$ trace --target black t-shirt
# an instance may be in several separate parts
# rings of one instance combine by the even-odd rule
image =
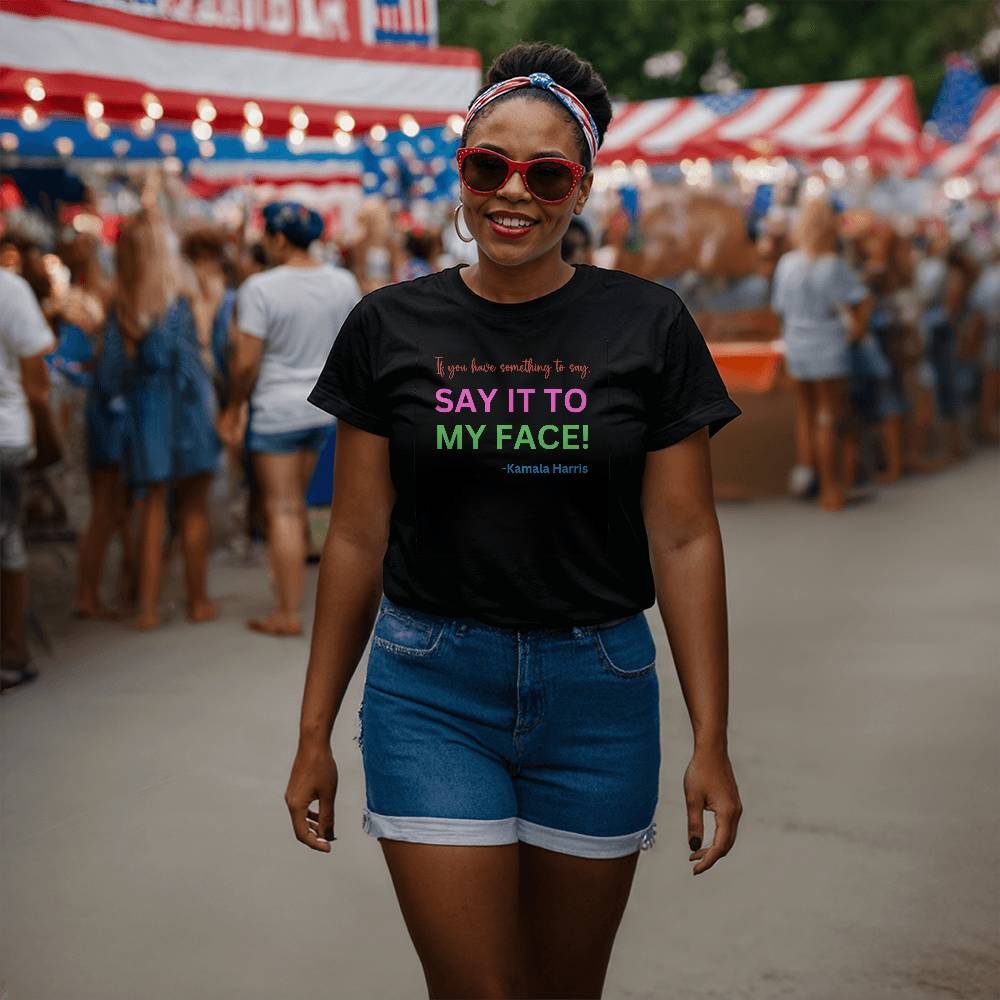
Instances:
[[[603,623],[653,606],[655,591],[639,498],[646,452],[669,446],[707,424],[711,436],[742,412],[729,397],[705,341],[685,306],[672,290],[624,272],[579,264],[570,280],[554,291],[529,301],[505,305],[480,297],[464,283],[457,267],[376,290],[362,297],[344,322],[309,401],[347,422],[389,439],[390,468],[396,494],[383,573],[384,593],[397,603],[440,615],[471,618],[508,628],[561,627]]]

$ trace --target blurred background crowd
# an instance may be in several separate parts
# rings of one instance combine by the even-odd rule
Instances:
[[[375,69],[365,98],[282,104],[248,77],[234,94],[189,94],[190,111],[166,77],[129,90],[114,76],[67,79],[11,57],[0,94],[0,466],[3,470],[3,677],[5,690],[34,677],[28,641],[45,642],[46,625],[29,600],[25,569],[34,547],[62,547],[66,610],[101,621],[124,616],[144,630],[160,626],[163,566],[175,551],[182,564],[186,614],[195,623],[217,618],[209,571],[213,556],[254,564],[255,546],[266,544],[276,603],[248,626],[268,635],[300,635],[305,566],[315,560],[330,493],[335,424],[304,400],[347,311],[367,291],[476,258],[452,225],[458,183],[453,163],[465,105],[478,82],[481,51],[438,46],[441,33],[488,53],[527,31],[575,47],[623,94],[595,172],[594,196],[562,242],[566,260],[629,271],[675,289],[693,311],[744,418],[712,444],[719,499],[762,499],[790,494],[825,511],[847,510],[906,476],[936,475],[1000,440],[1000,91],[995,81],[1000,23],[992,3],[962,5],[946,34],[964,50],[897,54],[921,66],[907,77],[877,45],[859,46],[858,70],[826,68],[823,84],[802,64],[752,68],[748,41],[800,30],[799,15],[766,3],[715,4],[701,37],[690,23],[691,4],[592,4],[595,23],[570,27],[549,4],[405,4],[347,5],[373,53],[392,45],[423,72],[438,52],[446,101],[415,87],[410,108],[397,88],[380,106]],[[643,17],[674,23],[676,47],[654,47],[625,63],[608,51],[626,7],[632,36]],[[812,4],[831,32],[842,29],[840,5]],[[127,4],[97,22],[135,30]],[[40,31],[30,16],[13,13],[8,28]],[[705,53],[706,38],[728,32],[733,44]],[[238,31],[238,25],[190,25],[190,32]],[[53,0],[51,19],[75,16]]]

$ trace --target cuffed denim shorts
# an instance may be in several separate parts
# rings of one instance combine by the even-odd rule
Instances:
[[[284,432],[264,433],[255,431],[251,423],[246,439],[246,449],[249,453],[286,454],[309,450],[318,452],[322,450],[333,429],[333,424]]]
[[[581,857],[614,858],[652,846],[661,757],[659,695],[655,644],[644,612],[602,625],[518,630],[487,625],[475,619],[443,617],[399,605],[383,596],[373,633],[356,737],[363,756],[366,796],[362,828],[373,837],[434,844],[482,846],[522,842]]]

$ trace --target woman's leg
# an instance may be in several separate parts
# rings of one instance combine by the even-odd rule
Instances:
[[[524,992],[519,951],[518,916],[518,844],[467,847],[424,844],[379,838],[405,923],[424,971],[429,997],[435,1000],[450,998],[497,998],[540,997],[544,994]]]
[[[846,414],[847,382],[845,378],[816,380],[815,446],[819,471],[820,487],[819,506],[825,510],[840,510],[845,504],[845,491],[838,462],[838,432]]]
[[[883,472],[875,477],[877,481],[886,484],[896,482],[903,476],[903,417],[899,413],[883,418],[880,424],[880,431],[883,455],[885,463]]]
[[[301,462],[298,452],[288,453],[258,453],[253,456],[255,473],[262,492],[267,522],[267,545],[276,593],[275,607],[268,619],[251,621],[252,628],[277,634],[297,634],[301,632],[301,609],[305,568],[305,506],[301,483]]]
[[[301,494],[303,498],[303,521],[305,550],[307,558],[318,554],[318,549],[314,553],[308,514],[308,510],[305,505],[305,501],[310,483],[320,452],[311,450],[300,450],[298,454],[299,458],[299,470]]]
[[[639,851],[620,858],[602,859],[582,858],[520,843],[520,936],[522,960],[524,965],[524,996],[536,998],[600,998],[614,942],[632,887]]]
[[[985,443],[993,445],[1000,444],[1000,424],[998,424],[998,413],[1000,413],[1000,369],[987,363],[983,365],[981,389],[978,411],[978,431],[980,439]]]
[[[80,541],[78,561],[78,577],[75,611],[78,616],[88,618],[110,619],[116,617],[117,613],[103,605],[100,598],[100,589],[107,547],[121,516],[121,501],[122,485],[119,469],[114,466],[100,466],[91,470],[91,506],[87,527]]]
[[[798,465],[815,469],[816,465],[814,434],[815,395],[814,382],[806,380],[796,380],[795,384],[796,398],[796,415],[795,438]]]
[[[163,548],[166,525],[166,511],[167,491],[165,483],[155,483],[146,487],[146,494],[139,501],[140,520],[138,554],[138,605],[136,626],[143,630],[155,628],[161,623],[158,606],[163,559]]]
[[[207,592],[207,566],[209,551],[208,497],[213,478],[211,474],[206,473],[181,479],[177,488],[179,525],[185,564],[185,575],[188,618],[195,622],[211,621],[218,617],[218,606],[209,599]]]

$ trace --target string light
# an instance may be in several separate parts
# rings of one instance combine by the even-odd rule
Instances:
[[[115,155],[120,158],[125,156],[129,150],[131,144],[127,139],[119,138],[112,143],[112,149]]]
[[[465,120],[463,116],[459,114],[451,114],[447,120],[447,125],[454,134],[460,136],[464,128]]]
[[[261,109],[257,103],[252,101],[247,101],[243,107],[243,112],[247,123],[251,128],[260,129],[263,123],[264,117]]]
[[[263,136],[261,130],[257,127],[248,125],[243,128],[241,133],[241,137],[244,144],[247,149],[253,149],[258,148],[262,144]]]
[[[212,136],[213,132],[212,126],[207,122],[200,118],[193,120],[191,128],[192,133],[196,140],[203,142],[210,140]]]
[[[163,107],[161,103],[153,93],[147,92],[143,97],[142,102],[147,117],[153,120],[154,122],[162,118],[163,114]]]
[[[309,126],[309,117],[301,106],[293,106],[289,112],[289,121],[293,129],[304,132]]]
[[[44,100],[46,92],[41,82],[38,78],[32,77],[24,81],[24,89],[26,94],[30,100],[37,102]]]
[[[345,149],[350,147],[352,143],[352,137],[349,132],[338,129],[334,133],[333,138],[335,143],[342,148]]]
[[[202,98],[197,103],[196,108],[198,116],[201,120],[207,123],[213,122],[217,116],[217,112],[211,101],[206,98]]]
[[[420,126],[412,114],[406,113],[401,116],[399,120],[400,127],[404,134],[410,137],[416,136],[420,130]]]
[[[89,123],[88,127],[92,135],[99,140],[106,140],[110,135],[111,129],[106,122],[100,120],[96,120]]]
[[[60,156],[67,157],[71,156],[74,150],[74,143],[69,137],[61,136],[56,139],[54,143],[54,147],[56,151]]]
[[[341,111],[335,117],[335,121],[339,129],[346,133],[350,133],[354,130],[356,123],[354,118],[349,112]]]
[[[152,117],[147,115],[138,120],[136,124],[135,130],[140,136],[147,137],[151,135],[155,127],[155,122]]]
[[[91,93],[84,98],[84,110],[87,117],[95,119],[99,119],[103,117],[104,111],[104,105],[97,94]]]
[[[35,127],[39,124],[40,117],[37,110],[31,105],[25,105],[22,109],[19,116],[20,121],[23,127],[27,129],[31,129]]]
[[[381,124],[374,124],[369,131],[369,134],[373,141],[380,142],[384,141],[388,134],[385,126]]]
[[[215,146],[213,142],[208,140],[199,143],[199,155],[203,158],[210,158],[215,155]]]
[[[0,135],[0,148],[7,152],[13,152],[18,148],[19,140],[15,133],[5,132]]]
[[[288,130],[287,137],[288,143],[292,146],[299,146],[304,142],[305,134],[303,130],[299,128],[293,127]]]

